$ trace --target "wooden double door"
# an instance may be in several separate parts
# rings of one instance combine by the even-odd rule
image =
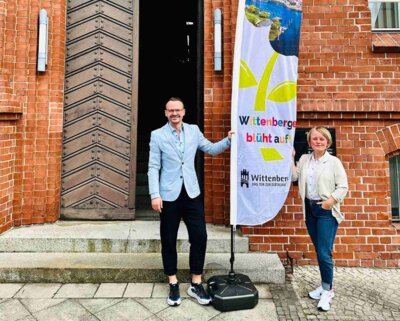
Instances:
[[[141,2],[141,24],[139,20],[139,0],[68,0],[67,5],[67,35],[65,69],[64,126],[61,191],[61,217],[67,219],[104,219],[109,220],[134,219],[137,206],[137,190],[143,190],[145,194],[142,201],[149,205],[150,201],[147,191],[147,167],[137,171],[138,158],[146,162],[150,131],[166,122],[163,110],[167,96],[181,96],[194,108],[189,120],[196,121],[198,116],[199,95],[197,67],[199,62],[195,47],[198,41],[197,30],[196,5],[192,4],[187,17],[179,17],[179,6],[185,7],[187,1],[177,1],[167,12],[156,3]],[[157,26],[161,29],[158,34],[147,32]],[[137,187],[137,177],[143,186]],[[164,31],[174,25],[174,30]],[[145,146],[143,152],[138,145]],[[182,23],[177,25],[179,19]]]

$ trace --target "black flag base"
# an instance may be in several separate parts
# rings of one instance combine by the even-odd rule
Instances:
[[[207,290],[212,299],[212,304],[218,311],[230,311],[248,309],[254,308],[258,302],[258,292],[248,276],[241,274],[236,274],[231,271],[228,275],[222,276],[212,276],[207,282]]]

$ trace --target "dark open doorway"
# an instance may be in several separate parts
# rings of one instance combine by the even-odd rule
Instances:
[[[155,3],[147,1],[140,1],[139,44],[139,78],[138,101],[138,134],[137,157],[136,204],[137,218],[141,219],[146,210],[151,210],[147,182],[147,167],[150,135],[151,131],[164,125],[167,121],[164,114],[165,105],[168,98],[174,96],[181,97],[185,104],[186,111],[185,122],[198,124],[202,127],[203,100],[202,87],[203,64],[202,59],[203,48],[202,27],[203,5],[201,0],[197,1],[179,0],[175,1],[164,1]]]

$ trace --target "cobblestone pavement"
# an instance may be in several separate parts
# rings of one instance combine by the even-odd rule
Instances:
[[[335,297],[329,312],[321,312],[316,309],[318,301],[308,298],[308,292],[319,286],[319,272],[316,266],[295,267],[293,275],[288,274],[285,285],[270,285],[269,288],[273,298],[278,316],[280,321],[287,320],[295,321],[300,320],[327,320],[348,321],[352,320],[363,321],[367,320],[386,321],[400,321],[400,269],[343,268],[336,267],[334,273],[334,281]]]
[[[287,274],[286,283],[281,285],[271,284],[256,284],[259,294],[259,301],[255,308],[248,310],[221,312],[210,306],[200,306],[184,292],[188,284],[182,284],[181,294],[183,299],[180,307],[169,307],[165,299],[168,292],[168,284],[134,283],[68,284],[51,283],[43,284],[0,284],[0,321],[125,321],[141,320],[152,321],[185,321],[189,320],[200,321],[274,321],[325,320],[348,321],[354,320],[359,321],[373,320],[380,321],[400,321],[400,269],[335,268],[335,296],[330,312],[321,312],[317,310],[317,301],[308,298],[307,293],[319,285],[319,272],[316,266],[294,267],[294,274]]]

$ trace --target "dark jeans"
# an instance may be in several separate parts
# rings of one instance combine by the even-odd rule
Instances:
[[[330,290],[333,285],[333,261],[332,254],[334,241],[338,227],[338,223],[336,219],[332,214],[332,211],[323,209],[320,204],[305,199],[306,222],[307,229],[314,245],[316,251],[323,288],[326,290]]]
[[[171,202],[163,201],[163,208],[160,217],[160,230],[162,250],[161,250],[164,269],[164,273],[169,276],[177,274],[177,235],[181,219],[183,219],[188,231],[190,247],[189,259],[190,273],[198,275],[203,274],[203,269],[206,251],[207,239],[207,235],[203,202],[200,196],[192,199],[188,196],[183,185],[180,195],[176,200]]]

